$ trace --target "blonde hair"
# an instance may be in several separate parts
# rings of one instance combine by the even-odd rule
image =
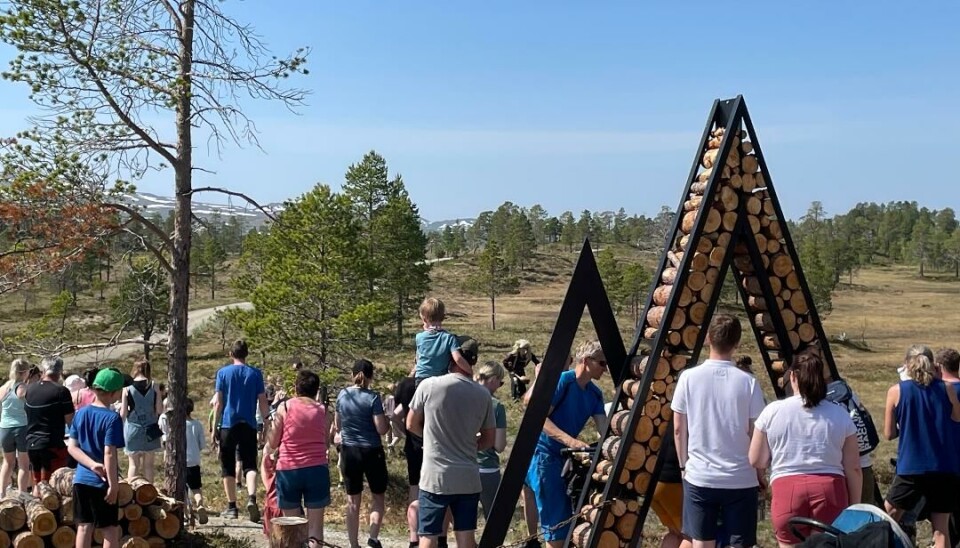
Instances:
[[[928,346],[920,344],[914,344],[908,348],[905,357],[904,364],[912,358],[921,355],[926,356],[932,363],[934,360],[934,356],[932,350]]]
[[[493,361],[488,361],[476,368],[474,379],[478,382],[482,382],[490,378],[497,378],[502,382],[506,376],[506,370],[501,363]]]
[[[362,371],[354,374],[353,379],[354,385],[363,388],[367,388],[371,379],[365,376]]]
[[[580,344],[577,349],[575,354],[574,361],[576,363],[581,363],[587,358],[593,358],[604,351],[598,341],[588,341]]]
[[[422,320],[431,323],[437,323],[442,322],[445,318],[445,306],[442,300],[433,297],[424,299],[419,308],[419,314]]]
[[[149,379],[152,379],[151,368],[150,362],[148,360],[142,359],[134,362],[133,367],[131,371],[131,376],[134,377],[141,375]]]
[[[32,367],[31,363],[25,359],[21,358],[17,358],[11,362],[9,374],[9,381],[17,381],[20,375],[29,372]]]
[[[518,339],[514,344],[509,354],[516,355],[522,350],[529,351],[531,347],[531,343],[525,339]]]
[[[936,372],[929,348],[919,345],[915,345],[909,350],[918,350],[914,353],[908,352],[904,365],[907,376],[912,380],[924,386],[928,386],[936,377]]]

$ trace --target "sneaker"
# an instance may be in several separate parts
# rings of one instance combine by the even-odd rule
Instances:
[[[251,500],[247,503],[246,508],[250,521],[255,523],[259,523],[261,518],[260,510],[257,504],[254,500]]]
[[[238,519],[238,509],[234,507],[235,508],[228,508],[220,513],[220,517],[226,519]]]
[[[368,538],[367,545],[370,548],[383,548],[381,542],[377,539],[372,538]]]
[[[203,506],[197,506],[196,512],[199,524],[203,525],[207,524],[209,519],[207,509]]]

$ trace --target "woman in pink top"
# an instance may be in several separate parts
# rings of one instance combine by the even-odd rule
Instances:
[[[330,504],[330,485],[326,441],[329,434],[329,424],[325,407],[315,400],[319,389],[319,378],[314,372],[301,370],[296,377],[296,397],[288,400],[281,405],[276,412],[268,438],[265,454],[279,448],[279,457],[276,464],[276,489],[279,508],[285,516],[298,516],[302,507],[306,509],[310,538],[310,548],[319,547],[323,540],[324,508]]]
[[[93,402],[95,398],[95,392],[91,387],[99,369],[94,367],[84,370],[82,379],[85,384],[73,393],[73,403],[76,412]]]

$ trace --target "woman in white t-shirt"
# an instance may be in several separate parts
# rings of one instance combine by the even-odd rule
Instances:
[[[772,495],[771,517],[780,547],[788,547],[800,542],[790,531],[788,520],[796,516],[807,517],[830,524],[847,505],[859,503],[862,479],[856,427],[845,409],[825,399],[827,386],[822,359],[816,353],[807,352],[796,355],[787,373],[794,396],[769,404],[756,420],[749,453],[750,464],[759,470],[770,466]]]

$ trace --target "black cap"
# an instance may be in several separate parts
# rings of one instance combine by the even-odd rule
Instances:
[[[463,335],[458,337],[458,341],[460,345],[460,352],[471,365],[476,365],[478,360],[479,344],[475,339],[469,336]]]

